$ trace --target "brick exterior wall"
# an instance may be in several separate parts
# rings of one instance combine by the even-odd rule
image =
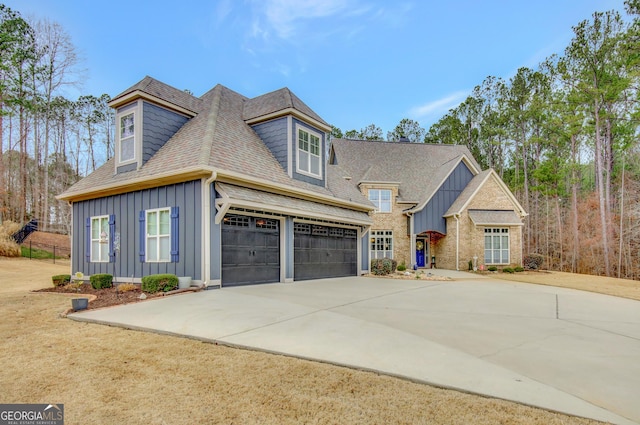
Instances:
[[[407,205],[397,205],[396,200],[398,193],[398,187],[393,185],[367,184],[361,184],[360,189],[365,196],[368,196],[368,189],[391,189],[392,209],[391,213],[371,212],[369,214],[373,221],[372,230],[389,230],[393,231],[393,257],[400,265],[403,261],[407,267],[411,267],[411,253],[410,249],[411,243],[411,239],[408,235],[407,226],[407,217],[402,211],[408,207]]]
[[[494,179],[490,177],[480,189],[462,213],[457,224],[459,231],[459,246],[458,269],[463,270],[468,270],[468,263],[474,255],[478,257],[478,266],[484,265],[484,232],[485,226],[475,226],[468,215],[468,209],[509,210],[513,210],[514,206],[511,200]],[[450,216],[447,220],[447,236],[443,238],[435,245],[434,254],[437,258],[437,267],[447,269],[456,269],[456,219]],[[496,226],[500,228],[509,227],[510,259],[510,267],[522,265],[522,226]]]

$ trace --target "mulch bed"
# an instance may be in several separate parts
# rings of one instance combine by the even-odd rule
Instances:
[[[79,287],[79,291],[65,286],[51,287],[38,290],[33,292],[47,292],[60,293],[77,294],[79,297],[83,295],[93,295],[97,298],[89,301],[88,309],[93,309],[138,302],[143,301],[139,298],[142,293],[139,286],[133,290],[125,292],[117,291],[117,284],[110,288],[99,289],[95,289],[89,284],[85,283]],[[147,299],[160,297],[164,294],[160,292],[153,294],[145,293]]]

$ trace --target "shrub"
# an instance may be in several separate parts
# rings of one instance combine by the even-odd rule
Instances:
[[[495,266],[490,266],[486,269],[489,271],[494,272],[498,270],[499,269]]]
[[[406,271],[406,264],[403,262],[397,266],[397,270],[402,272]]]
[[[141,290],[145,292],[152,293],[158,292],[160,291],[167,292],[177,288],[179,281],[177,276],[172,274],[156,274],[142,277],[142,281]]]
[[[471,271],[473,270],[473,260],[469,260],[468,265],[468,270]]]
[[[520,266],[518,266],[514,268],[514,271],[517,272],[523,272],[524,270],[524,268]]]
[[[506,267],[502,269],[503,274],[504,273],[508,273],[512,274],[514,273],[514,269],[510,267]]]
[[[109,274],[97,274],[90,276],[90,282],[93,288],[97,290],[105,288],[111,288],[113,285],[113,276]]]
[[[127,292],[132,291],[137,289],[136,285],[132,283],[121,283],[123,284],[119,284],[117,287],[118,292]]]
[[[524,257],[523,262],[524,269],[529,270],[539,270],[542,265],[544,261],[544,257],[542,255],[538,254],[529,254]]]
[[[387,258],[382,259],[377,259],[371,260],[371,273],[375,275],[386,275],[390,274],[396,270],[397,266],[397,261]]]
[[[19,245],[13,240],[12,235],[19,230],[20,230],[21,226],[15,222],[9,221],[4,221],[0,226],[0,256],[11,257],[17,257],[21,256],[21,250]]]
[[[71,279],[71,275],[67,274],[64,274],[60,275],[56,275],[52,276],[52,278],[53,286],[58,287],[60,286],[64,286],[70,283]]]

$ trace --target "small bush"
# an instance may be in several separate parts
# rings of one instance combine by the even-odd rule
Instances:
[[[97,290],[105,288],[111,288],[113,285],[113,276],[109,274],[97,274],[90,276],[90,282],[93,288]]]
[[[397,266],[397,270],[402,272],[406,271],[406,264],[403,262]]]
[[[514,269],[510,267],[506,267],[502,269],[502,272],[505,273],[513,274],[514,273]]]
[[[371,273],[375,275],[387,275],[392,273],[396,270],[397,266],[397,261],[387,258],[382,259],[377,259],[371,260]]]
[[[468,270],[471,271],[473,270],[473,260],[469,260],[468,265]]]
[[[70,283],[71,279],[71,275],[67,274],[64,274],[60,275],[56,275],[52,276],[52,278],[53,286],[58,287],[60,286],[64,286]]]
[[[136,285],[132,283],[121,283],[123,284],[119,284],[117,287],[118,292],[127,292],[132,291],[137,289]]]
[[[142,281],[141,290],[145,292],[151,293],[160,292],[158,291],[167,292],[177,288],[179,281],[177,276],[172,274],[156,274],[142,277]]]
[[[10,221],[4,221],[0,226],[0,256],[11,257],[17,257],[21,256],[20,246],[13,240],[12,235],[18,231],[22,227],[20,225],[14,222]]]
[[[514,271],[517,272],[523,272],[524,270],[524,268],[520,266],[518,266],[514,268]]]
[[[499,269],[495,266],[489,266],[487,269],[488,271],[493,272],[497,271]]]
[[[539,270],[541,267],[544,261],[544,257],[542,255],[538,254],[529,254],[524,257],[523,262],[524,269],[529,270]]]

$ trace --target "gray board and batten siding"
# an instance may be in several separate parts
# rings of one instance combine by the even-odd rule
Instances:
[[[326,164],[321,159],[322,175],[321,179],[296,172],[297,166],[297,159],[298,139],[296,131],[296,124],[320,135],[320,152],[322,156],[325,151],[326,137],[325,132],[295,118],[286,117],[282,117],[251,126],[256,133],[261,139],[288,175],[297,180],[323,187],[326,187]],[[291,165],[291,171],[289,168],[289,154],[292,158]],[[289,134],[293,135],[289,140]],[[291,145],[287,144],[291,139]]]
[[[422,210],[414,214],[414,233],[419,234],[428,231],[436,231],[442,234],[447,234],[445,217],[443,217],[449,208],[469,183],[473,179],[474,175],[464,163],[460,162],[454,170],[448,177]]]
[[[72,256],[72,272],[82,271],[86,276],[105,272],[117,278],[140,278],[149,274],[170,273],[179,276],[190,276],[195,280],[201,280],[201,246],[202,241],[201,222],[202,203],[201,196],[201,180],[182,183],[73,203],[73,231],[72,242],[74,248]],[[178,262],[141,263],[139,256],[140,250],[140,228],[139,213],[144,210],[178,206]],[[87,232],[86,218],[106,215],[115,215],[115,236],[119,243],[114,262],[89,262],[86,258]]]
[[[147,162],[189,119],[185,116],[145,101],[138,101],[119,108],[117,112],[121,113],[133,108],[139,103],[136,102],[142,102],[142,159],[140,163],[132,163],[117,167],[117,174],[136,170]]]

